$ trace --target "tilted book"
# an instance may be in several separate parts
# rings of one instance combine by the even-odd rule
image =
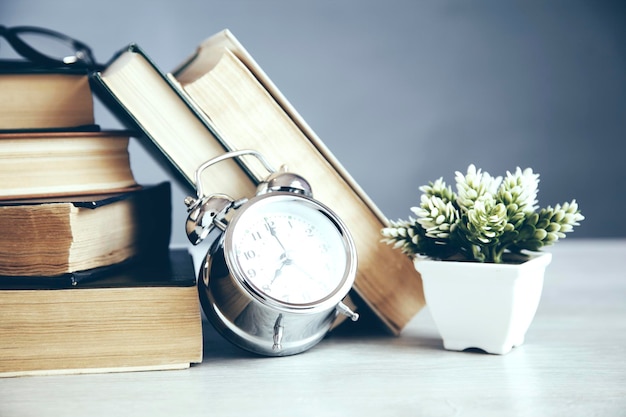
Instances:
[[[112,59],[103,72],[95,72],[92,76],[92,87],[94,92],[101,100],[124,124],[133,130],[139,130],[145,134],[140,143],[189,191],[195,191],[195,170],[205,161],[221,154],[229,150],[217,139],[219,136],[209,120],[173,82],[173,78],[163,73],[142,49],[137,44],[131,44]],[[234,160],[227,160],[220,164],[218,176],[213,171],[205,172],[201,180],[224,193],[236,195],[244,187],[247,194],[254,193],[254,185],[244,170]]]
[[[256,149],[277,168],[284,164],[292,171],[304,176],[312,185],[314,197],[334,210],[347,225],[355,239],[359,260],[357,275],[353,289],[357,300],[364,302],[393,334],[397,334],[424,305],[421,279],[408,258],[380,241],[380,229],[387,224],[387,219],[274,85],[229,31],[224,31],[203,42],[194,55],[181,64],[173,74],[164,74],[138,46],[132,45],[114,57],[104,71],[94,74],[95,91],[120,117],[145,132],[150,148],[158,148],[190,186],[194,187],[194,171],[205,161],[230,150]],[[225,193],[237,198],[253,195],[256,184],[267,174],[253,161],[244,160],[231,161],[204,171],[203,188],[207,193]]]

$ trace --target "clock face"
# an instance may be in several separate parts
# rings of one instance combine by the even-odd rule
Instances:
[[[249,206],[236,217],[229,227],[232,232],[230,236],[231,258],[236,270],[247,284],[260,294],[286,304],[303,305],[321,302],[337,292],[349,276],[353,267],[350,259],[351,243],[332,216],[325,209],[308,199],[299,196],[273,195],[269,194]]]

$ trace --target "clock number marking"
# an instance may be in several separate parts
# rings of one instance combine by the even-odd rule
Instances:
[[[267,218],[264,218],[265,224],[265,228],[271,233],[275,227],[275,223],[274,221]]]

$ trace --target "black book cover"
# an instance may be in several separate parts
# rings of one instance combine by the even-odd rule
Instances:
[[[79,66],[65,65],[53,66],[45,64],[38,64],[30,61],[22,60],[0,60],[0,74],[56,74],[79,75],[88,76],[90,72],[88,68]]]
[[[101,207],[120,201],[133,198],[140,198],[142,194],[147,196],[151,201],[167,201],[171,196],[171,184],[166,181],[158,184],[133,187],[126,192],[93,195],[41,198],[42,199],[8,200],[0,201],[0,206],[14,206],[35,205],[59,203],[70,203],[76,207],[94,209]],[[156,210],[162,211],[163,210],[171,211],[171,203],[163,207],[151,207],[145,215],[149,215]],[[157,194],[163,194],[160,198]]]
[[[154,287],[166,287],[171,286],[186,287],[195,285],[196,281],[193,259],[187,249],[179,248],[169,249],[169,256],[156,255],[152,258],[139,260],[129,260],[118,264],[51,277],[18,277],[0,276],[0,290],[44,290],[67,289],[94,288]]]

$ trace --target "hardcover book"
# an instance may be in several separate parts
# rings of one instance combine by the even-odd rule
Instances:
[[[35,375],[180,369],[202,361],[202,325],[193,264],[190,254],[185,249],[172,249],[169,255],[157,257],[147,261],[84,272],[80,282],[68,280],[66,276],[42,278],[28,278],[0,277],[0,377]]]
[[[137,187],[130,163],[128,148],[130,132],[113,130],[102,131],[95,127],[93,130],[0,132],[0,200],[35,198],[69,195],[83,195],[125,191]]]
[[[3,62],[0,65],[0,130],[29,130],[38,129],[42,130],[71,129],[82,126],[94,125],[93,98],[87,71],[68,67],[62,68],[47,68],[39,67],[20,62],[11,64]]]
[[[120,263],[132,258],[161,256],[168,251],[171,231],[171,192],[169,182],[160,184],[122,193],[85,197],[75,196],[64,198],[10,201],[0,201],[0,275],[24,277],[33,276],[55,276]]]

